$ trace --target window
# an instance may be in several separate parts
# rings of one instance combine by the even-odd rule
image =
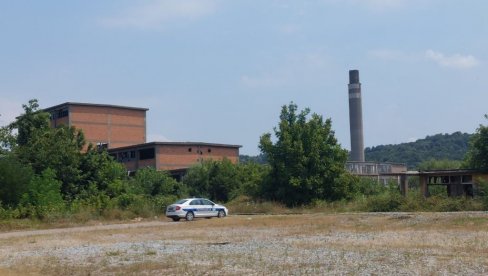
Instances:
[[[177,204],[182,204],[186,202],[188,200],[184,199],[180,199],[182,200],[178,200],[178,201],[174,203]]]
[[[208,153],[211,153],[212,150],[209,148],[208,151]]]
[[[101,143],[97,143],[97,150],[100,151],[108,148],[108,143],[104,143],[100,142]]]
[[[188,152],[192,152],[192,148],[188,148]]]
[[[192,201],[191,201],[189,205],[202,205],[201,202],[201,200],[197,199]]]
[[[136,154],[136,152],[134,151],[130,151],[130,158],[133,159],[135,158]]]
[[[153,148],[147,148],[149,149],[145,149],[139,150],[139,160],[154,159],[155,157],[155,149]]]
[[[208,200],[204,200],[206,199],[202,200],[202,205],[214,205],[214,203]]]

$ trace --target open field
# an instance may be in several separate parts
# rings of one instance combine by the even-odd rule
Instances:
[[[186,275],[307,275],[323,274],[362,275],[488,275],[488,212],[470,213],[393,213],[325,214],[269,216],[232,216],[222,219],[202,219],[191,222],[174,223],[166,220],[125,224],[0,233],[0,275]]]

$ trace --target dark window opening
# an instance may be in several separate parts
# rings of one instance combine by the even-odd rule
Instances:
[[[155,157],[155,149],[153,148],[147,148],[149,149],[145,149],[139,150],[139,160],[154,159]]]
[[[62,109],[64,110],[59,110],[57,116],[58,118],[67,117],[68,115],[68,110],[66,109]]]
[[[209,148],[208,151],[208,153],[211,153],[212,150]]]
[[[108,143],[97,143],[97,150],[100,151],[104,150],[108,148]]]
[[[135,158],[136,154],[136,152],[134,151],[130,151],[130,157],[131,159]]]
[[[188,152],[192,152],[192,148],[188,148]]]
[[[472,181],[472,175],[463,175],[462,178],[462,183],[471,183]]]

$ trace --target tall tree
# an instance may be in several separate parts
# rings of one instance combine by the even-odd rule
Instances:
[[[292,102],[287,106],[283,106],[281,112],[279,126],[273,129],[277,140],[273,143],[271,134],[267,133],[261,136],[259,148],[267,157],[271,170],[268,181],[264,185],[264,195],[270,199],[281,201],[288,205],[292,205],[308,203],[315,199],[335,200],[348,197],[353,191],[353,184],[347,177],[343,177],[348,153],[339,145],[332,129],[332,119],[323,120],[322,116],[314,114],[308,119],[310,112],[308,108],[298,113],[296,104]]]
[[[468,152],[466,156],[466,165],[471,168],[475,169],[488,170],[488,126],[480,125],[476,132],[472,137],[470,141],[469,148]],[[485,118],[488,119],[488,115],[485,115]]]
[[[49,113],[39,109],[38,99],[30,99],[27,105],[22,105],[25,113],[16,118],[16,120],[8,126],[12,130],[17,128],[17,132],[16,139],[17,145],[22,146],[27,144],[32,138],[35,132],[39,130],[45,130],[49,128]]]

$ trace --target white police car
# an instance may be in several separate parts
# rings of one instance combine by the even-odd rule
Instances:
[[[173,221],[178,221],[182,218],[184,218],[188,221],[192,221],[194,218],[203,217],[208,218],[213,217],[217,217],[221,218],[226,216],[228,214],[228,210],[225,206],[217,204],[207,199],[201,198],[189,198],[187,199],[182,199],[168,206],[166,210],[166,216],[173,219]]]

